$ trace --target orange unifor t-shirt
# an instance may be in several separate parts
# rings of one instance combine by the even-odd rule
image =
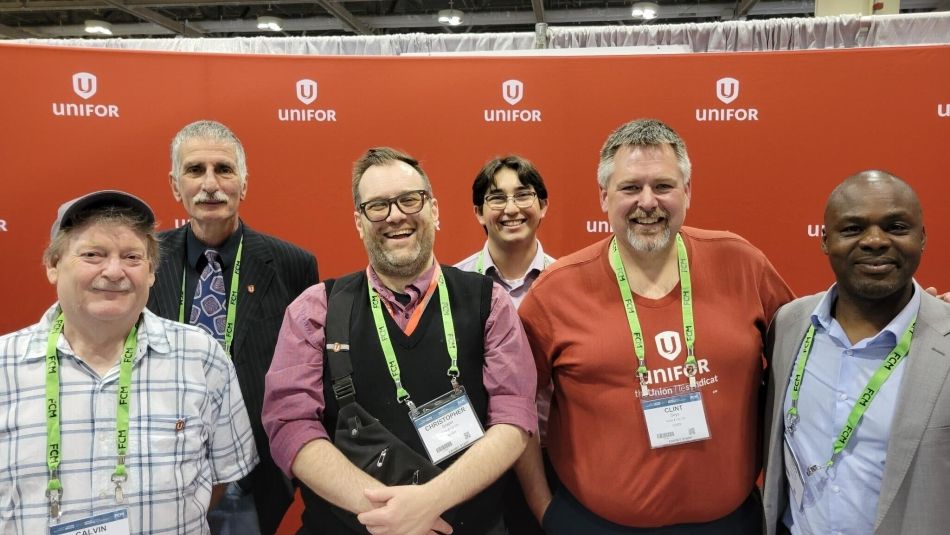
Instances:
[[[607,520],[627,526],[646,527],[713,521],[732,512],[749,496],[759,471],[759,395],[766,328],[777,308],[793,298],[793,294],[761,252],[735,234],[682,227],[681,231],[688,253],[694,301],[695,353],[699,366],[698,380],[711,437],[707,440],[651,450],[639,397],[640,389],[636,375],[637,361],[617,282],[608,260],[609,238],[561,259],[538,278],[519,311],[533,349],[541,385],[553,377],[555,392],[550,413],[547,446],[553,464],[563,484],[588,509]],[[661,389],[689,383],[682,369],[687,353],[684,339],[680,285],[661,299],[634,298],[645,342],[646,363],[651,375],[651,388]]]

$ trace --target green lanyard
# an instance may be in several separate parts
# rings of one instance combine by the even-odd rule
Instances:
[[[836,455],[843,451],[853,435],[867,409],[877,394],[899,364],[908,355],[916,322],[916,315],[895,346],[873,375],[852,409],[843,428],[834,442],[832,457],[826,462],[826,467],[832,467]],[[789,431],[793,433],[799,420],[798,403],[805,370],[810,353],[813,346],[815,331],[814,325],[810,325],[807,331],[795,366],[791,392],[791,405],[786,416]],[[808,476],[821,468],[816,464],[807,469]]]
[[[379,294],[369,283],[368,290],[371,308],[378,337],[383,350],[389,372],[395,384],[397,401],[406,404],[412,413],[416,411],[415,405],[411,400],[408,391],[402,386],[400,369],[383,315]],[[438,277],[439,299],[443,327],[447,348],[451,361],[447,374],[450,378],[453,389],[457,390],[459,386],[457,379],[461,375],[457,365],[458,355],[456,338],[450,305],[449,296],[444,277],[438,264],[436,264],[436,270],[433,276]]]
[[[232,273],[227,308],[226,325],[224,339],[224,349],[230,356],[230,349],[233,341],[239,282],[240,270],[243,246],[243,235],[239,243]],[[178,322],[185,323],[185,304],[186,269],[183,271],[180,298],[180,304]]]
[[[477,257],[475,267],[475,271],[480,274],[485,274],[486,269],[484,265],[484,250],[482,250]],[[542,270],[552,263],[554,262],[546,253],[543,257]]]
[[[635,306],[633,297],[622,261],[616,237],[611,240],[609,251],[610,264],[615,273],[622,297],[635,352],[638,360],[637,374],[640,382],[642,395],[648,395],[648,370],[646,366],[643,336]],[[684,370],[689,379],[690,388],[696,388],[696,375],[698,368],[694,352],[695,329],[693,316],[691,282],[688,258],[686,248],[681,236],[677,233],[676,240],[678,267],[680,279],[682,312],[684,329],[685,342],[688,352]]]
[[[47,462],[50,475],[47,488],[50,509],[49,514],[54,519],[60,517],[60,504],[63,488],[58,476],[62,450],[60,421],[61,417],[59,359],[57,351],[57,344],[64,327],[64,317],[61,311],[52,324],[47,345],[46,366],[47,448]],[[116,434],[117,464],[111,479],[115,484],[115,497],[117,504],[124,501],[121,484],[127,480],[127,473],[125,464],[128,442],[129,420],[129,403],[131,396],[131,376],[137,345],[137,327],[133,326],[126,339],[120,363],[116,415]]]

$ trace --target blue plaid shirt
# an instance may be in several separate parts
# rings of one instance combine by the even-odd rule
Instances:
[[[139,324],[137,349],[132,376],[128,450],[126,464],[129,479],[123,485],[125,503],[116,505],[111,477],[118,461],[115,443],[118,363],[102,378],[74,354],[64,335],[59,338],[62,436],[60,478],[63,485],[62,516],[56,523],[70,521],[121,508],[128,508],[131,533],[210,534],[206,519],[212,485],[239,480],[259,462],[248,418],[233,365],[219,344],[197,328],[165,320],[145,310]],[[45,362],[48,331],[58,309],[54,304],[36,325],[0,337],[0,472],[0,534],[45,534],[50,523],[46,493],[49,474],[46,459]]]

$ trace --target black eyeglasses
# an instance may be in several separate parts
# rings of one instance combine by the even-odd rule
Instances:
[[[392,205],[396,205],[401,212],[406,215],[410,215],[415,214],[421,211],[427,198],[431,198],[430,194],[424,190],[416,190],[403,193],[395,197],[384,199],[375,199],[361,203],[358,207],[359,211],[371,222],[379,222],[388,218],[391,212]]]
[[[503,193],[493,193],[485,196],[484,201],[487,206],[494,210],[504,210],[507,206],[509,199],[512,199],[515,205],[520,208],[528,208],[533,205],[537,194],[535,191],[527,190],[522,190],[512,195],[508,195]]]

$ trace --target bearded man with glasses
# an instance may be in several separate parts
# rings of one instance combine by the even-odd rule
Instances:
[[[488,277],[437,264],[432,252],[439,212],[428,178],[417,160],[392,148],[371,148],[353,165],[354,224],[370,258],[367,269],[308,288],[287,310],[270,371],[267,376],[263,418],[276,462],[288,475],[302,482],[305,508],[301,533],[503,534],[501,485],[495,482],[512,465],[538,427],[534,398],[536,377],[524,332],[508,294]],[[400,458],[386,454],[407,449],[441,473],[430,479],[388,486],[367,472]],[[353,444],[367,422],[345,416],[355,403],[398,440],[365,465],[354,464]]]

